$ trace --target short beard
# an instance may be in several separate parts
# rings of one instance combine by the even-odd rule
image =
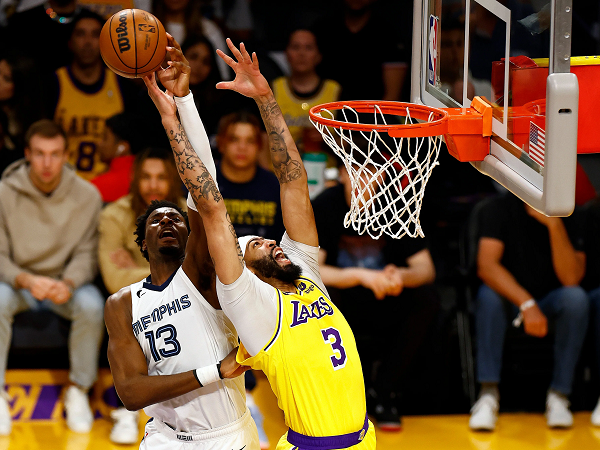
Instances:
[[[265,278],[274,278],[285,283],[292,283],[302,275],[302,268],[296,264],[292,263],[284,267],[280,266],[270,254],[260,259],[256,260],[248,265],[254,269],[262,276]]]

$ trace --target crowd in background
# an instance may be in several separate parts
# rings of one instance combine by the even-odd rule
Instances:
[[[555,335],[553,373],[548,376],[547,413],[549,426],[570,426],[569,398],[578,379],[578,367],[585,363],[597,374],[600,357],[600,203],[594,194],[579,195],[577,211],[568,219],[548,219],[536,213],[476,171],[443,153],[426,191],[422,217],[426,239],[374,240],[343,227],[343,218],[349,207],[350,179],[307,118],[313,105],[344,99],[409,100],[412,1],[345,0],[289,2],[270,0],[153,0],[135,4],[154,13],[180,44],[191,67],[190,88],[217,160],[218,182],[237,235],[262,235],[279,240],[284,233],[276,177],[271,171],[264,130],[255,103],[229,91],[215,89],[215,83],[232,78],[229,68],[216,57],[215,48],[226,50],[225,36],[256,51],[297,146],[311,164],[317,161],[318,175],[309,178],[319,236],[321,273],[330,293],[354,330],[365,376],[368,410],[382,429],[399,430],[403,413],[463,412],[469,401],[462,388],[459,354],[449,343],[456,334],[453,311],[462,308],[473,315],[480,396],[473,408],[470,425],[474,429],[493,429],[498,415],[504,337],[514,318],[520,318],[524,334],[540,337]],[[134,240],[135,221],[153,200],[169,200],[185,207],[184,194],[159,117],[141,81],[118,77],[104,65],[99,52],[99,34],[106,18],[92,11],[101,1],[86,6],[74,0],[50,0],[44,3],[1,1],[0,17],[0,235],[0,375],[6,370],[13,316],[27,309],[49,309],[72,321],[69,344],[71,373],[67,419],[70,429],[84,432],[90,425],[86,396],[95,379],[104,329],[102,313],[103,298],[149,275],[149,266]],[[573,54],[599,54],[598,37],[584,36],[598,21],[598,6],[583,0],[580,8],[596,8],[573,31]],[[441,40],[456,56],[443,67],[462,67],[463,34],[459,20]],[[122,411],[113,416],[126,430],[112,430],[115,443],[137,426],[137,418]],[[473,73],[468,92],[490,89],[490,73]],[[447,92],[463,90],[456,70],[441,73]],[[10,433],[10,421],[0,396],[0,434]],[[477,245],[459,271],[460,255],[470,237]],[[460,300],[474,280],[476,294],[467,306]],[[591,420],[600,427],[600,402]],[[482,54],[487,48],[481,33],[476,35]],[[577,404],[579,408],[593,408],[591,400]]]

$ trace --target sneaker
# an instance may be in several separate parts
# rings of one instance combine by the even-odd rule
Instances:
[[[246,394],[246,404],[255,423],[257,427],[259,439],[260,446],[261,450],[268,450],[270,445],[266,434],[263,427],[263,416],[255,402],[251,393],[247,391]]]
[[[498,417],[499,403],[496,397],[491,394],[487,393],[480,396],[480,397],[471,409],[471,414],[469,424],[470,429],[476,431],[482,430],[487,431],[494,431]]]
[[[550,391],[547,396],[546,403],[546,413],[547,425],[551,428],[567,428],[573,426],[573,415],[569,409],[570,403],[566,397],[553,391]]]
[[[92,412],[90,407],[87,393],[78,387],[71,384],[67,390],[64,399],[64,405],[66,412],[66,420],[68,428],[72,431],[79,433],[86,433],[90,432],[94,421]]]
[[[11,420],[11,416],[8,403],[8,394],[3,390],[0,394],[0,436],[5,436],[10,435],[12,426]]]
[[[135,444],[138,440],[139,432],[139,428],[138,424],[139,420],[139,415],[138,411],[129,411],[124,408],[119,408],[111,411],[111,417],[114,422],[110,435],[111,442],[118,444]]]
[[[595,408],[592,413],[591,418],[591,423],[595,426],[600,427],[600,398]]]

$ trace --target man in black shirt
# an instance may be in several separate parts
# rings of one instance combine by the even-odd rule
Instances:
[[[351,228],[343,228],[344,216],[349,210],[351,191],[351,182],[345,168],[340,167],[340,185],[327,189],[312,202],[320,242],[319,261],[322,278],[332,297],[354,331],[367,385],[368,409],[380,428],[389,431],[400,431],[400,416],[398,410],[398,398],[414,356],[421,347],[436,316],[440,301],[432,284],[435,278],[435,268],[425,240],[408,238],[396,240],[386,236],[376,240],[367,235],[360,235]],[[336,301],[337,289],[344,291]],[[371,362],[379,365],[376,371],[372,369]]]
[[[517,319],[512,323],[518,327],[522,321],[526,334],[537,337],[544,337],[548,331],[547,317],[554,319],[556,324],[553,377],[546,403],[546,418],[549,427],[569,427],[574,423],[567,398],[571,391],[574,370],[587,329],[589,298],[579,285],[585,273],[585,255],[582,250],[583,240],[577,226],[577,216],[566,219],[545,217],[509,193],[494,200],[484,206],[480,214],[479,243],[477,258],[478,275],[484,283],[478,293],[476,314],[477,360],[477,377],[482,386],[479,399],[473,407],[469,425],[474,430],[494,430],[499,405],[498,384],[500,379],[503,344],[508,320]],[[505,301],[512,302],[511,317],[506,316]]]

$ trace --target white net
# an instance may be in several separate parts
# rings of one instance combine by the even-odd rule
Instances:
[[[350,210],[345,216],[344,225],[347,229],[350,225],[360,234],[368,233],[372,238],[378,239],[384,232],[396,240],[406,235],[412,237],[425,237],[419,220],[425,188],[433,168],[440,163],[437,162],[442,141],[442,136],[404,138],[391,138],[386,131],[358,131],[346,129],[342,127],[328,127],[311,119],[313,124],[321,134],[324,140],[342,160],[350,179],[352,188]],[[343,123],[360,123],[358,113],[351,107],[344,105],[336,119]],[[378,105],[373,108],[374,124],[387,124],[386,119]],[[334,119],[331,111],[321,109],[321,117]],[[404,120],[406,124],[414,123],[407,108]],[[429,121],[434,119],[430,114]]]

